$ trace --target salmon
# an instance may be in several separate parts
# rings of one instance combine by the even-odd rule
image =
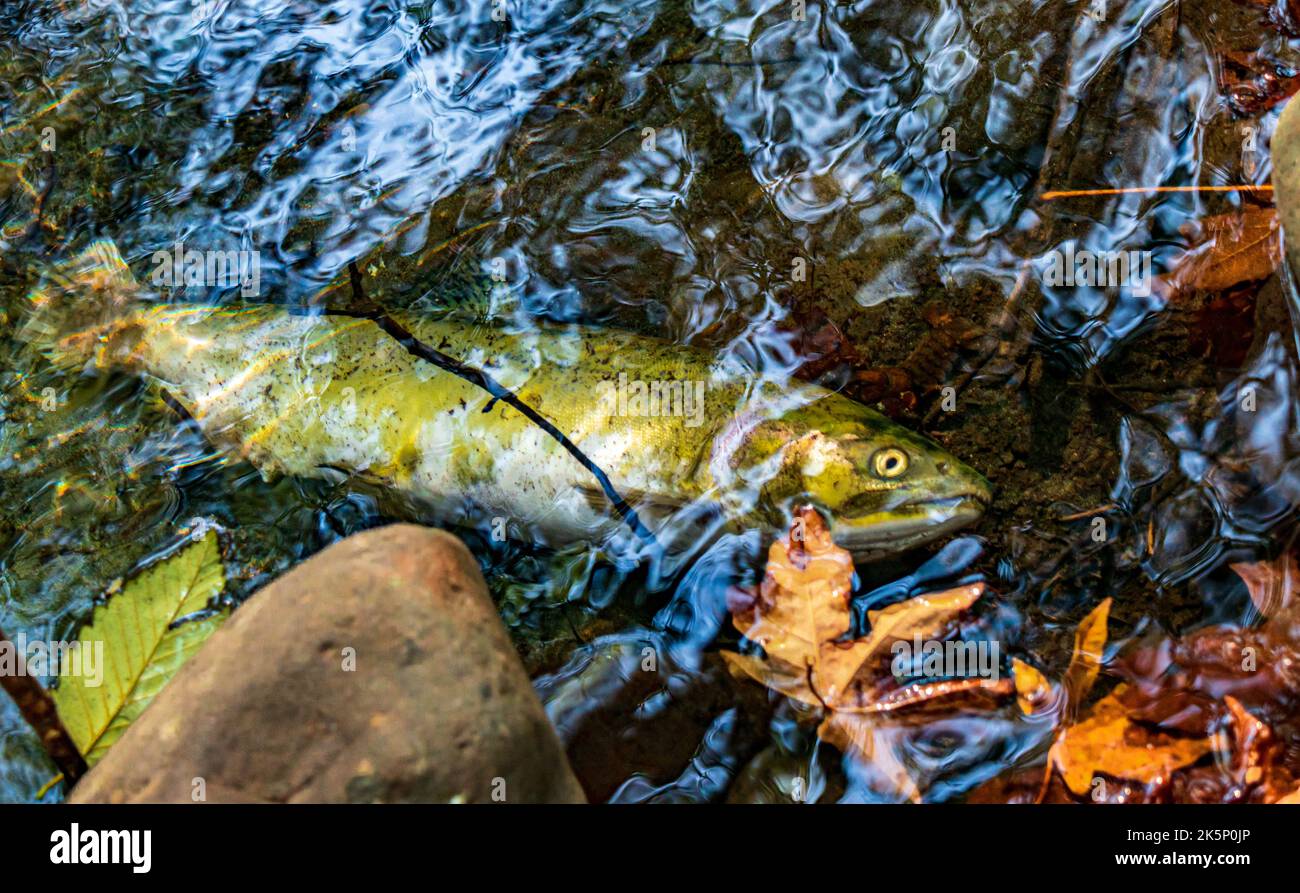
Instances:
[[[20,335],[65,369],[123,369],[146,377],[193,417],[208,439],[231,459],[246,460],[267,475],[347,476],[393,497],[402,510],[554,546],[582,541],[619,551],[629,547],[628,528],[597,479],[558,442],[517,410],[464,378],[417,357],[371,319],[326,313],[307,315],[269,304],[200,305],[151,303],[112,244],[100,241],[58,269],[35,294]],[[836,542],[863,561],[912,548],[975,521],[991,499],[988,481],[937,445],[860,404],[814,384],[769,379],[724,356],[630,332],[544,322],[515,328],[447,314],[392,314],[392,319],[436,350],[485,371],[548,420],[597,465],[650,531],[667,542],[690,545],[724,530],[785,530],[794,507],[810,503],[826,515]]]

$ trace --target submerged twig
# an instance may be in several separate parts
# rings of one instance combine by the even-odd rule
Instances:
[[[356,309],[330,309],[329,313],[371,320],[411,354],[459,377],[484,390],[493,398],[482,411],[489,411],[498,400],[514,408],[554,439],[575,459],[594,476],[617,513],[639,538],[658,548],[657,538],[642,523],[634,510],[618,493],[604,471],[552,423],[485,372],[444,353],[422,341],[383,310],[369,301],[364,291],[359,270],[354,262],[349,262],[349,272]]]
[[[1273,192],[1273,184],[1221,184],[1215,185],[1170,186],[1146,186],[1068,190],[1055,190],[1042,193],[1038,199],[1045,201],[1074,197],[1088,197],[1139,194],[1168,193],[1231,192]]]
[[[0,673],[0,684],[17,705],[22,716],[35,732],[43,748],[58,768],[69,785],[74,784],[87,770],[87,764],[60,719],[53,699],[37,680],[27,674],[24,656],[13,642],[0,630],[0,648],[6,645],[14,650],[13,674]]]

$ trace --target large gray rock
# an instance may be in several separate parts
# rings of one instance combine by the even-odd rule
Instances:
[[[1300,103],[1293,98],[1284,108],[1272,138],[1270,148],[1273,170],[1272,174],[1275,198],[1283,228],[1287,257],[1293,274],[1300,276]]]
[[[465,546],[448,533],[410,525],[396,525],[359,534],[326,549],[254,595],[197,653],[73,792],[72,802],[191,802],[201,789],[207,801],[338,802],[582,802],[584,796],[490,600],[477,566]]]

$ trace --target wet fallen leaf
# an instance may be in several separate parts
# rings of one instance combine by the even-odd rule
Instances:
[[[1283,66],[1258,51],[1243,52],[1229,51],[1224,53],[1219,73],[1220,89],[1225,93],[1234,112],[1242,116],[1259,116],[1284,102],[1300,88],[1300,78],[1294,70]],[[1258,3],[1253,5],[1273,7],[1274,3]]]
[[[894,779],[897,792],[910,799],[918,796],[916,787],[894,756],[875,746],[879,718],[903,711],[989,705],[1014,690],[1009,679],[977,677],[899,685],[889,671],[887,658],[895,641],[932,640],[945,634],[956,619],[983,595],[983,583],[916,597],[868,614],[871,629],[865,637],[844,641],[853,624],[849,605],[853,569],[850,554],[834,544],[821,516],[809,507],[797,511],[790,534],[771,546],[765,576],[757,593],[738,591],[728,599],[736,629],[764,648],[766,657],[721,652],[735,674],[749,677],[798,702],[828,711],[817,732],[820,737]]]
[[[1091,794],[1098,778],[1119,783],[1123,789],[1103,788],[1107,801],[1278,802],[1296,787],[1284,741],[1261,716],[1284,720],[1292,714],[1298,685],[1293,648],[1281,628],[1252,630],[1225,627],[1200,630],[1176,641],[1167,639],[1140,649],[1117,663],[1117,671],[1127,679],[1091,708],[1083,719],[1060,730],[1049,752],[1048,773],[1040,798],[1056,772],[1073,795]],[[1222,755],[1213,764],[1197,765],[1210,752]]]
[[[1275,270],[1282,257],[1279,218],[1274,208],[1249,208],[1241,211],[1204,218],[1194,229],[1184,231],[1197,242],[1177,260],[1170,271],[1157,279],[1156,287],[1171,303],[1196,290],[1217,292],[1242,283],[1265,279]]]
[[[765,576],[756,598],[749,605],[734,603],[733,623],[738,631],[764,648],[766,659],[723,652],[733,667],[783,693],[814,706],[860,710],[871,707],[880,675],[872,665],[887,654],[886,646],[897,640],[928,639],[940,634],[982,595],[982,582],[917,597],[868,614],[871,630],[866,637],[844,642],[852,622],[849,604],[853,569],[851,554],[835,545],[822,517],[806,506],[796,512],[790,535],[771,545]]]
[[[887,734],[876,723],[865,721],[863,717],[831,712],[826,717],[818,728],[817,733],[819,738],[853,757],[861,763],[870,764],[873,770],[886,780],[900,798],[920,803],[922,793],[904,763],[899,759],[897,749],[890,740],[879,740]]]
[[[83,648],[102,648],[101,678],[84,675],[64,677],[52,692],[60,717],[89,765],[93,766],[141,713],[195,651],[228,618],[228,610],[208,611],[225,582],[216,533],[211,531],[135,576],[103,605],[95,607],[90,621],[77,634]]]
[[[1125,687],[1122,683],[1116,690],[1097,703],[1082,721],[1063,730],[1049,752],[1049,763],[1059,771],[1068,788],[1076,795],[1089,794],[1095,776],[1102,775],[1117,779],[1153,783],[1166,779],[1173,770],[1191,764],[1213,750],[1209,738],[1176,737],[1162,731],[1149,729],[1132,722],[1122,701]]]
[[[1107,623],[1111,599],[1107,597],[1083,619],[1076,631],[1071,660],[1064,675],[1062,683],[1068,699],[1067,716],[1074,717],[1095,681],[1100,669],[1103,650],[1107,641]]]

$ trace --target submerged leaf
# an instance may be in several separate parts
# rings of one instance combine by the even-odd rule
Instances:
[[[753,602],[735,601],[733,622],[738,631],[764,647],[767,660],[723,652],[731,667],[791,697],[816,706],[870,711],[880,681],[874,665],[892,641],[937,637],[984,593],[983,584],[973,584],[942,592],[922,595],[867,614],[872,627],[865,638],[842,642],[852,623],[849,607],[853,567],[850,553],[834,544],[821,516],[809,507],[797,513],[790,536],[777,541],[770,549],[765,578]]]
[[[734,625],[743,635],[762,646],[769,657],[802,670],[811,670],[811,684],[824,699],[835,699],[868,654],[857,642],[843,648],[836,642],[851,626],[849,603],[852,585],[853,566],[851,554],[835,545],[822,518],[814,509],[804,507],[797,510],[790,535],[775,542],[770,549],[766,572],[754,605],[733,615]]]
[[[1122,684],[1093,706],[1085,718],[1060,729],[1049,753],[1044,793],[1054,770],[1058,771],[1070,791],[1077,795],[1089,794],[1094,778],[1101,775],[1120,780],[1147,783],[1167,781],[1171,772],[1195,762],[1213,749],[1209,738],[1201,737],[1180,737],[1162,729],[1137,722],[1125,702],[1130,686]],[[1066,713],[1067,722],[1074,716],[1097,678],[1107,637],[1107,622],[1111,599],[1107,598],[1087,615],[1076,630],[1073,654],[1061,684],[1067,696]]]
[[[896,713],[938,709],[986,708],[1014,690],[1010,679],[964,678],[899,685],[885,660],[892,642],[935,638],[946,634],[955,620],[981,597],[985,587],[979,583],[923,595],[868,613],[870,632],[863,638],[844,641],[852,623],[849,603],[852,581],[852,562],[849,553],[834,544],[819,513],[807,507],[797,513],[789,536],[772,545],[765,576],[757,594],[738,590],[728,596],[735,627],[748,638],[764,646],[766,658],[723,651],[722,656],[736,675],[750,678],[798,702],[826,710],[817,735],[887,779],[900,797],[919,800],[919,790],[895,753],[889,729],[900,728]]]
[[[1068,788],[1076,795],[1088,794],[1094,778],[1099,774],[1116,779],[1149,783],[1166,781],[1174,770],[1190,765],[1213,750],[1211,739],[1199,737],[1182,737],[1134,723],[1122,700],[1128,686],[1122,684],[1095,705],[1084,720],[1061,731],[1050,752],[1048,763],[1059,771]]]
[[[874,774],[882,779],[899,799],[917,803],[921,802],[921,793],[907,766],[899,757],[891,732],[864,716],[832,712],[827,715],[817,730],[817,737],[852,757],[860,763],[869,765]]]
[[[1300,568],[1293,553],[1289,552],[1271,561],[1248,563],[1234,563],[1229,566],[1244,582],[1253,603],[1263,616],[1272,617],[1293,603],[1296,590],[1300,582]]]
[[[193,653],[229,615],[226,610],[194,619],[184,619],[205,609],[226,584],[215,532],[209,530],[201,539],[139,573],[105,604],[95,608],[90,622],[81,629],[78,637],[82,650],[102,647],[101,678],[96,686],[86,674],[64,677],[52,693],[59,715],[89,765],[93,766],[125,731]]]
[[[1084,701],[1100,670],[1102,655],[1107,639],[1107,621],[1112,598],[1106,598],[1083,619],[1076,631],[1072,656],[1063,678],[1063,684],[1068,700],[1067,708],[1072,715],[1076,715],[1080,704]]]
[[[1268,278],[1276,268],[1282,257],[1280,225],[1276,210],[1272,208],[1251,208],[1240,212],[1213,216],[1200,220],[1200,241],[1177,260],[1171,270],[1158,280],[1170,299],[1175,299],[1194,290],[1217,292],[1242,283]]]

